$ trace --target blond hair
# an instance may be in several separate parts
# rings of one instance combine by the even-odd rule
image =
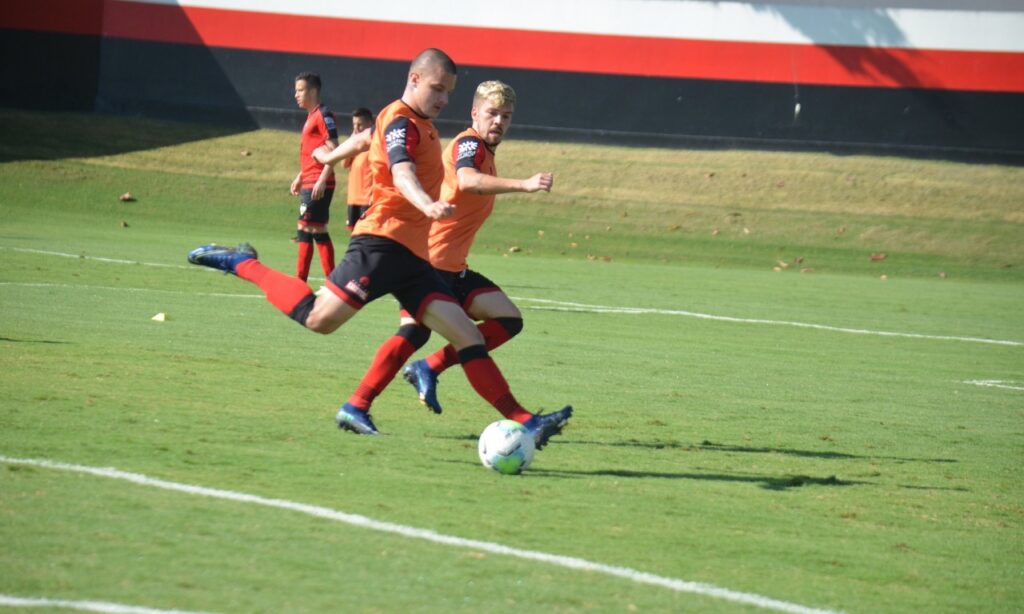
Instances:
[[[514,89],[509,85],[501,81],[493,80],[480,83],[476,89],[474,96],[474,107],[482,100],[486,100],[497,106],[514,106],[516,102],[516,94]]]

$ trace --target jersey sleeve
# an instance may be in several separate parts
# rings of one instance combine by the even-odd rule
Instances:
[[[405,117],[398,116],[385,128],[385,144],[390,167],[402,162],[410,162],[415,163],[415,152],[420,140],[420,135],[416,126]]]
[[[480,171],[485,158],[484,144],[479,138],[472,136],[466,136],[458,140],[455,151],[455,165],[456,171],[461,168],[471,168]]]
[[[326,137],[337,142],[338,136],[335,115],[330,111],[324,110],[323,114],[323,120],[326,131]]]

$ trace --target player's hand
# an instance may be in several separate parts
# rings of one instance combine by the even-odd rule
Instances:
[[[315,184],[312,190],[311,195],[311,200],[320,200],[324,196],[326,189],[326,181],[318,180]]]
[[[455,210],[455,205],[442,201],[434,201],[422,210],[425,215],[431,219],[438,220],[447,218],[454,214]]]
[[[524,181],[524,191],[531,193],[541,191],[541,190],[549,192],[553,186],[553,174],[549,172],[541,172],[543,173],[538,173]]]
[[[290,187],[290,194],[297,197],[300,193],[301,183],[301,178],[297,177],[292,183]]]

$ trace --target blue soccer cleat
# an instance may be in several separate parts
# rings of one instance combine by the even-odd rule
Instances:
[[[572,415],[573,411],[572,406],[565,406],[562,410],[548,414],[537,414],[525,422],[524,425],[534,438],[536,450],[542,449],[551,437],[560,433]]]
[[[229,273],[236,274],[236,268],[241,262],[259,257],[256,251],[249,243],[242,243],[237,248],[221,246],[214,244],[199,247],[188,253],[188,261],[193,264],[209,267]]]
[[[336,423],[340,429],[350,431],[360,435],[379,435],[379,432],[370,418],[369,413],[361,410],[346,402],[338,411],[336,415]]]
[[[431,370],[423,358],[408,365],[403,371],[403,378],[411,384],[417,391],[420,401],[427,407],[436,414],[442,414],[442,408],[437,399],[436,390],[438,375]]]

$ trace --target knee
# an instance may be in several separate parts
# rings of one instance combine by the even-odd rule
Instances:
[[[510,338],[514,337],[522,331],[524,324],[521,317],[503,317],[495,319],[505,330]]]
[[[401,325],[396,335],[405,339],[413,346],[418,349],[425,345],[431,336],[431,332],[429,328],[415,324]]]
[[[339,328],[340,323],[321,316],[314,311],[306,319],[304,323],[305,327],[309,330],[316,333],[325,335],[333,332]]]

